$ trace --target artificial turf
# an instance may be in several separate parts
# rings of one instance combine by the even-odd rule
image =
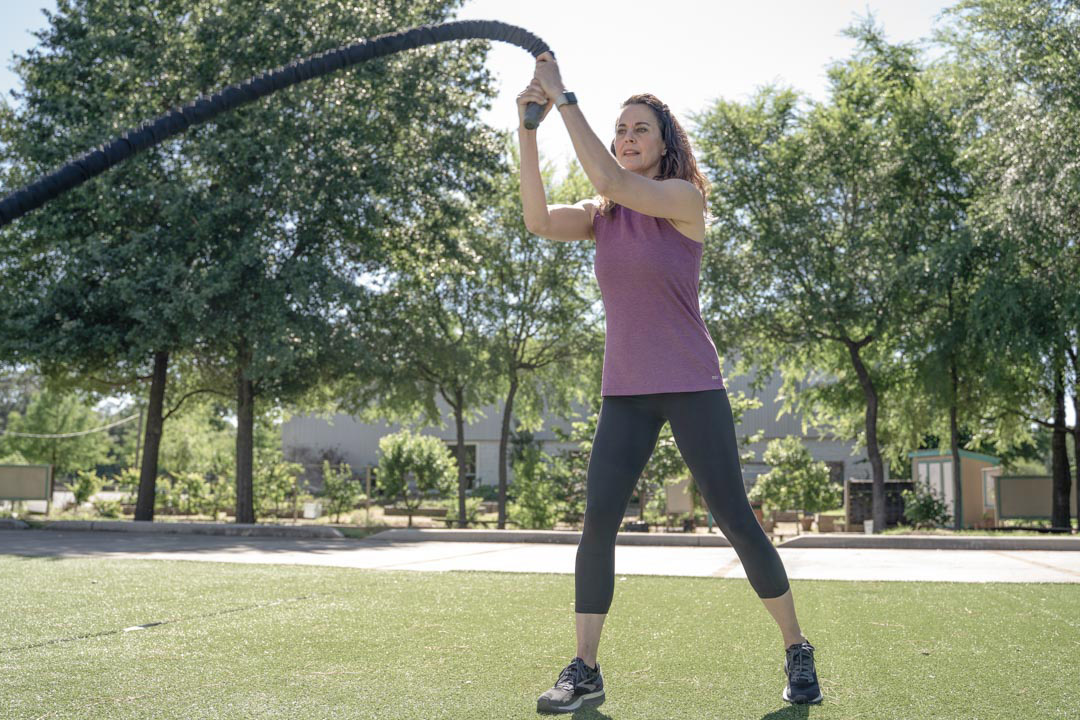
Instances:
[[[28,718],[284,718],[489,719],[536,718],[535,700],[573,655],[573,577],[543,574],[386,572],[323,567],[142,560],[24,558],[0,555],[0,718]],[[819,706],[790,706],[781,700],[783,651],[780,634],[745,580],[620,576],[598,655],[607,686],[607,703],[572,717],[620,720],[682,718],[781,720],[787,718],[888,719],[1079,718],[1080,708],[1080,585],[795,581],[792,586],[804,631],[815,646],[825,701]]]

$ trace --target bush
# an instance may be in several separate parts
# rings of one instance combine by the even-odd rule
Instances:
[[[176,495],[175,502],[182,514],[191,515],[196,514],[202,511],[205,501],[209,494],[209,486],[205,478],[201,473],[193,472],[182,472],[174,475],[173,486]]]
[[[119,501],[107,500],[94,500],[93,506],[98,515],[104,518],[120,518],[122,515],[121,503]]]
[[[478,485],[473,488],[466,491],[467,497],[474,497],[479,498],[483,501],[497,501],[498,497],[498,490],[497,486],[491,485]]]
[[[444,443],[438,438],[414,434],[408,428],[383,437],[379,442],[380,454],[378,476],[380,484],[387,498],[401,502],[408,514],[408,527],[412,526],[412,515],[425,497],[446,498],[452,490],[456,476],[456,466]]]
[[[137,503],[138,490],[140,482],[140,471],[136,468],[130,467],[122,470],[114,479],[115,484],[118,490],[124,493],[121,503],[126,504],[133,505]]]
[[[327,515],[333,515],[333,522],[339,522],[341,514],[353,510],[364,498],[361,484],[358,479],[354,478],[351,468],[347,463],[341,463],[335,467],[327,460],[323,460],[323,479],[324,485],[323,496],[327,502]]]
[[[217,519],[218,513],[226,508],[235,506],[236,499],[235,484],[226,476],[218,476],[212,481],[207,483],[207,493],[204,497],[200,512]]]
[[[769,472],[759,476],[749,495],[750,502],[760,502],[763,508],[774,510],[798,509],[808,513],[827,511],[841,506],[843,501],[842,489],[830,481],[828,469],[824,462],[814,461],[809,451],[798,437],[787,437],[770,441],[762,459],[772,467]]]
[[[78,471],[75,483],[70,487],[74,495],[74,503],[75,507],[79,507],[88,501],[92,496],[101,491],[105,481],[93,471]]]
[[[508,519],[520,528],[535,529],[552,529],[558,519],[560,510],[559,489],[550,471],[550,460],[542,451],[538,444],[527,441],[516,443],[511,458],[514,478],[513,485],[515,500],[508,508]]]
[[[901,493],[904,504],[904,515],[917,529],[923,527],[936,527],[945,525],[950,521],[951,517],[944,502],[929,485],[921,482],[915,484],[915,490],[905,490]]]
[[[298,499],[300,492],[298,481],[303,472],[303,466],[298,463],[288,462],[276,457],[268,457],[262,456],[256,466],[253,481],[253,491],[256,516],[266,516],[271,514],[279,516]]]
[[[465,525],[471,525],[477,522],[483,500],[482,498],[474,497],[467,497],[465,500]],[[444,501],[447,508],[447,513],[444,518],[448,527],[452,527],[458,524],[458,501],[455,497]]]

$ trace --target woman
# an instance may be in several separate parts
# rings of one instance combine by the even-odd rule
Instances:
[[[555,686],[537,699],[539,712],[567,712],[604,702],[603,678],[596,660],[600,633],[613,596],[615,538],[635,483],[653,451],[663,422],[670,421],[675,441],[719,527],[739,556],[752,586],[780,627],[786,651],[784,700],[796,703],[817,703],[822,699],[814,665],[813,648],[800,631],[786,573],[778,554],[754,517],[743,487],[733,420],[714,344],[699,314],[698,282],[705,231],[707,181],[698,170],[685,133],[666,106],[651,95],[636,95],[624,102],[609,154],[587,123],[573,96],[564,86],[552,54],[538,56],[535,76],[518,98],[522,204],[527,229],[551,240],[595,240],[595,271],[605,307],[606,335],[601,407],[588,470],[585,519],[575,566],[576,656],[560,674]],[[535,131],[524,129],[524,111],[530,101],[546,106],[542,118],[557,107],[570,135],[578,159],[602,200],[586,200],[572,206],[547,206],[540,173]]]

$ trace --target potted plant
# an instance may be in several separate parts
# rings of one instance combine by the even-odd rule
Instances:
[[[804,512],[804,515],[800,519],[802,530],[805,532],[809,532],[812,528],[814,520],[814,515],[808,512]]]

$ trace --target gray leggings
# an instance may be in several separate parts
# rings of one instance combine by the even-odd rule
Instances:
[[[654,449],[664,421],[670,422],[675,442],[721,532],[730,541],[746,572],[751,585],[760,598],[776,598],[790,589],[786,572],[778,553],[755,518],[743,486],[733,419],[726,389],[704,391],[603,397],[587,475],[587,497],[583,532],[576,556],[575,581],[575,612],[607,614],[613,597],[615,540],[634,487]]]

